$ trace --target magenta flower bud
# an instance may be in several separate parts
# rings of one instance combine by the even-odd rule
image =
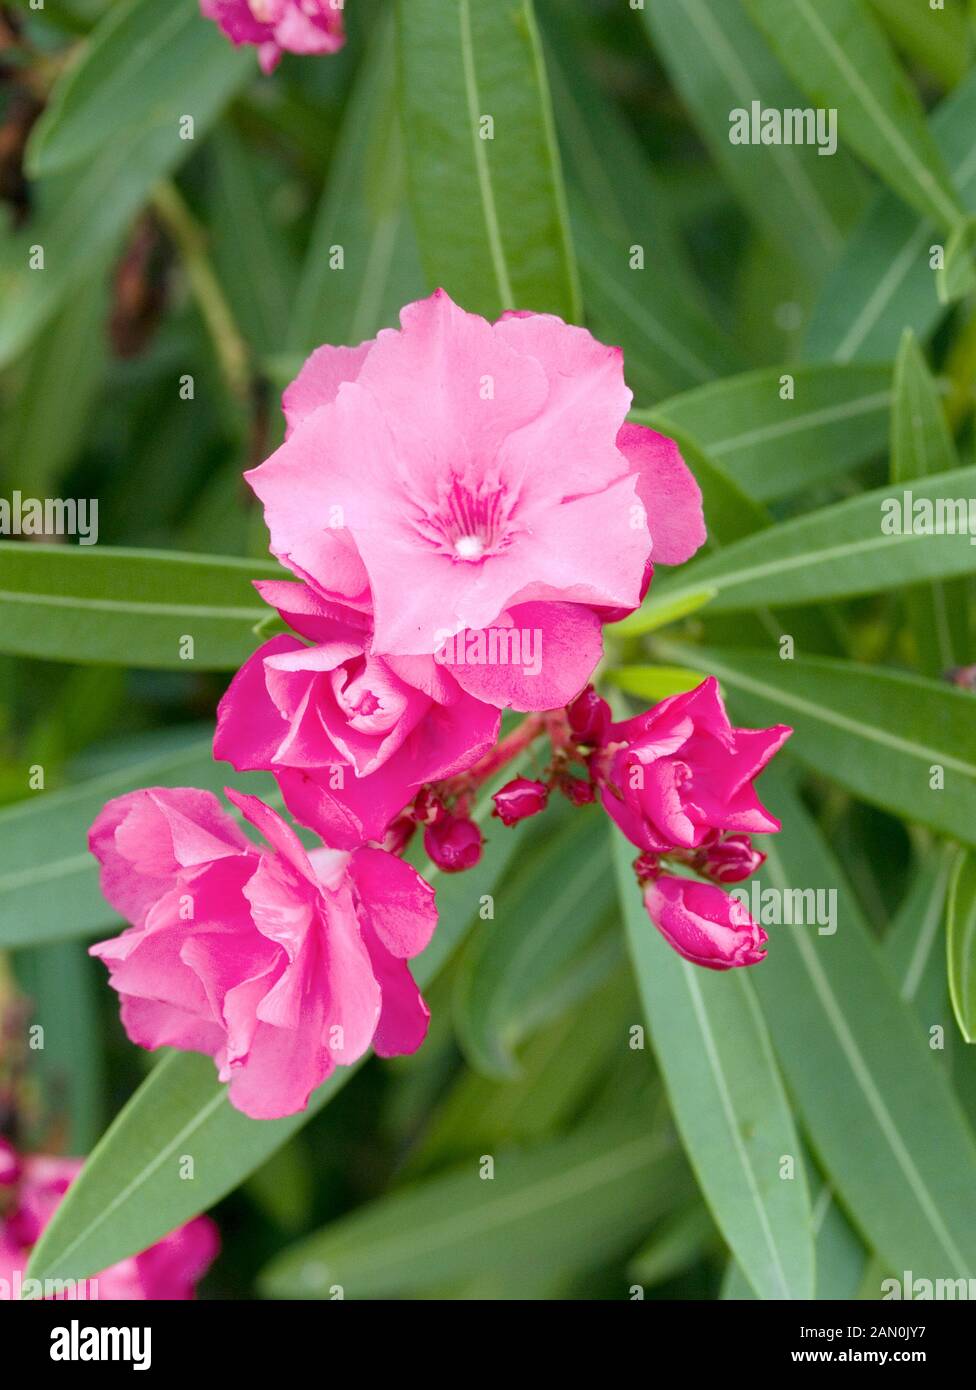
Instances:
[[[569,723],[573,738],[578,743],[593,746],[599,746],[604,742],[611,723],[611,712],[608,703],[598,695],[592,686],[587,686],[585,690],[570,704],[567,711]]]
[[[644,885],[644,903],[651,920],[671,946],[686,960],[713,970],[722,970],[759,963],[765,956],[766,932],[754,920],[739,899],[726,894],[717,887],[692,880],[663,876]]]
[[[595,801],[596,791],[593,783],[584,779],[567,775],[560,780],[559,788],[571,803],[576,806],[591,804]]]
[[[506,826],[513,825],[544,810],[548,799],[548,789],[543,783],[518,776],[491,796],[496,806],[492,814],[499,817]]]
[[[746,879],[759,868],[766,859],[766,855],[754,847],[748,834],[730,834],[702,846],[696,866],[702,874],[717,883],[735,883]]]
[[[475,866],[481,857],[482,837],[479,829],[471,819],[455,817],[445,813],[442,817],[426,827],[424,837],[424,848],[429,857],[444,873],[462,872]]]

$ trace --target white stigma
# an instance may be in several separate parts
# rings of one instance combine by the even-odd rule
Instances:
[[[462,535],[454,541],[454,549],[457,556],[464,560],[476,560],[481,558],[484,553],[485,548],[483,540],[477,535]]]

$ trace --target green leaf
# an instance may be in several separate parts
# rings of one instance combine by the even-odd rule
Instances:
[[[579,320],[579,295],[545,71],[531,0],[500,0],[488,6],[468,0],[400,0],[397,9],[400,42],[401,104],[413,209],[422,258],[431,286],[443,286],[464,308],[493,317],[505,309],[522,308],[555,313],[570,321]]]
[[[611,670],[606,673],[606,678],[624,689],[628,689],[630,676],[635,669],[639,669],[642,698],[654,702],[694,689],[707,678],[707,673],[683,667],[665,666],[643,666],[639,668],[624,668],[620,670]]]
[[[355,344],[396,323],[400,307],[424,294],[425,284],[411,219],[406,204],[406,171],[396,92],[393,15],[385,11],[379,18],[369,50],[361,62],[345,112],[337,146],[308,247],[289,327],[289,342],[306,352],[324,342]],[[336,247],[342,247],[341,268],[336,258]]]
[[[819,1158],[847,1211],[868,1242],[895,1272],[910,1269],[922,1277],[972,1277],[976,1268],[976,1215],[971,1198],[976,1175],[976,1145],[913,1011],[900,999],[889,969],[816,825],[777,767],[763,777],[763,797],[783,822],[782,834],[761,841],[769,857],[755,881],[761,889],[835,891],[835,933],[824,935],[808,925],[772,927],[768,958],[752,975],[780,1063]]]
[[[949,5],[938,8],[928,5],[919,5],[916,0],[870,0],[872,8],[896,45],[906,56],[919,62],[945,86],[952,86],[965,75],[972,45],[966,24],[965,1],[949,0]]]
[[[230,1106],[211,1059],[192,1053],[172,1053],[159,1064],[123,1108],[100,1141],[31,1255],[30,1277],[83,1278],[145,1248],[237,1187],[338,1092],[356,1068],[339,1068],[311,1097],[307,1111],[281,1120],[253,1121]],[[445,877],[430,863],[423,868],[424,876],[437,887],[439,925],[430,946],[410,966],[420,988],[426,988],[459,944],[485,893],[491,893],[516,850],[517,836],[491,836],[479,865],[466,873]],[[183,1154],[194,1157],[195,1179],[186,1182],[179,1171]],[[484,801],[475,817],[482,818],[491,802]]]
[[[570,200],[574,238],[577,248],[588,319],[596,336],[623,347],[627,379],[640,399],[651,399],[702,383],[736,370],[742,361],[715,329],[713,319],[664,268],[656,265],[652,246],[609,239],[596,222],[591,206],[576,192]],[[646,256],[642,268],[633,265],[634,245]]]
[[[886,38],[860,0],[796,0],[786,8],[775,0],[745,0],[746,8],[761,27],[788,70],[817,106],[836,110],[838,136],[881,176],[895,193],[941,225],[951,227],[962,213],[960,201],[926,121],[920,100],[891,51]]]
[[[764,369],[716,381],[661,402],[650,411],[633,411],[632,418],[666,433],[674,424],[691,432],[714,462],[725,468],[742,489],[757,500],[770,501],[811,487],[836,474],[847,472],[884,450],[891,400],[891,369],[887,366],[839,366],[831,364]],[[792,380],[793,398],[782,398],[784,376]]]
[[[253,588],[252,580],[281,574],[277,567],[262,561],[90,546],[49,546],[0,541],[0,652],[49,659],[189,671],[236,669],[255,648],[253,627],[267,612]],[[180,653],[186,637],[194,639],[192,657]]]
[[[920,1017],[931,1019],[939,1016],[946,999],[946,979],[941,938],[951,874],[958,852],[953,844],[946,844],[930,849],[925,855],[909,890],[884,939],[883,950],[897,981],[900,995],[905,1001],[916,1005]]]
[[[958,856],[952,875],[947,918],[947,959],[950,996],[958,1025],[967,1043],[976,1042],[976,858],[971,851],[963,850]]]
[[[943,305],[949,305],[972,294],[976,289],[976,218],[970,216],[955,227],[945,249],[944,265],[937,271],[936,286],[939,299]]]
[[[525,868],[505,883],[495,905],[495,919],[485,924],[469,945],[456,981],[454,1009],[458,1040],[471,1065],[488,1077],[509,1078],[520,1074],[514,1051],[522,1040],[544,1022],[566,1010],[581,994],[593,990],[619,957],[614,943],[596,937],[613,901],[611,866],[599,823],[603,812],[566,807],[561,825],[554,825],[558,808],[548,810],[534,837],[523,834],[519,853]],[[520,833],[499,828],[495,834]]]
[[[780,1177],[782,1155],[799,1156],[799,1143],[769,1041],[745,970],[713,974],[679,958],[650,923],[632,872],[633,847],[615,830],[614,847],[623,916],[646,1017],[668,1089],[672,1111],[703,1194],[724,1237],[760,1297],[772,1299],[812,1297],[814,1271],[809,1202],[802,1164],[792,1181]]]
[[[789,721],[795,732],[787,747],[799,760],[866,800],[912,820],[957,837],[976,840],[976,736],[971,693],[920,677],[829,658],[799,658],[788,660],[745,649],[710,650],[657,640],[656,647],[666,658],[693,659],[721,680],[741,721],[757,726]],[[616,676],[632,693],[641,694],[639,667]],[[940,775],[945,786],[937,790]]]
[[[169,97],[173,110],[194,115],[195,140],[180,139],[178,120],[132,130],[116,125],[91,157],[39,181],[32,189],[32,211],[22,230],[0,242],[0,367],[16,356],[58,309],[68,294],[90,278],[93,266],[111,253],[156,184],[193,153],[201,137],[236,90],[254,73],[254,54],[233,47],[214,24],[202,21],[191,0],[181,0],[181,14],[193,19],[191,60],[172,67],[169,76]],[[37,264],[37,247],[43,250],[43,270]],[[145,8],[172,10],[149,1]]]
[[[101,265],[92,266],[87,280],[41,332],[21,359],[12,367],[6,385],[0,448],[7,462],[8,476],[32,496],[46,496],[57,490],[57,482],[84,444],[85,430],[105,368],[106,352],[104,325],[108,309],[107,268]],[[56,399],[57,410],[50,408]]]
[[[812,360],[833,359],[840,362],[882,360],[895,356],[904,327],[910,325],[924,340],[945,313],[936,291],[935,273],[931,263],[934,248],[945,244],[945,237],[930,219],[916,215],[895,192],[882,191],[849,241],[840,262],[824,286],[812,316],[805,339],[804,354]],[[932,113],[931,132],[967,211],[976,212],[976,152],[971,135],[976,118],[976,76],[974,72]]]
[[[262,1273],[259,1286],[267,1295],[289,1298],[329,1298],[332,1287],[340,1286],[346,1299],[410,1294],[496,1270],[547,1273],[590,1269],[626,1250],[637,1232],[660,1212],[679,1162],[672,1139],[651,1134],[649,1125],[632,1122],[625,1127],[588,1129],[528,1151],[504,1151],[494,1154],[494,1176],[483,1180],[477,1157],[472,1156],[463,1167],[376,1200],[284,1251]]]
[[[958,467],[958,456],[939,396],[911,330],[906,330],[895,371],[895,396],[892,423],[891,460],[892,481],[914,488],[915,480]],[[929,585],[911,589],[904,595],[921,668],[927,674],[936,676],[965,661],[968,651],[968,585],[965,580],[946,585],[936,581]]]
[[[761,547],[749,536],[683,568],[680,578],[660,585],[654,602],[673,602],[709,587],[715,593],[709,604],[709,613],[740,611],[763,605],[773,593],[777,606],[810,604],[903,587],[918,580],[970,574],[976,571],[976,551],[967,532],[930,534],[904,528],[906,505],[909,525],[923,525],[912,509],[927,500],[932,503],[932,526],[939,524],[935,503],[960,499],[965,509],[976,487],[976,466],[918,480],[906,493],[894,492],[890,485],[786,522],[764,532]],[[648,618],[643,608],[625,620],[618,630],[629,635],[645,631],[653,611],[647,599]],[[901,533],[882,530],[897,525]]]
[[[54,1129],[63,1130],[66,1150],[74,1155],[87,1153],[97,1138],[103,1121],[104,1073],[96,989],[100,989],[96,968],[79,942],[63,942],[18,954],[14,958],[16,978],[32,1006],[25,1025],[43,1028],[42,1043],[30,1054],[32,1079],[40,1082],[44,1114]]]
[[[780,110],[801,107],[803,100],[745,14],[741,0],[653,0],[641,12],[657,50],[723,176],[751,218],[779,251],[807,268],[815,281],[843,251],[844,236],[863,206],[864,180],[855,165],[841,150],[830,159],[820,158],[815,147],[799,145],[733,145],[730,141],[730,114],[737,109],[751,110],[753,100]]]
[[[203,54],[210,45],[201,42],[198,0],[173,0],[162,7],[154,0],[127,0],[113,4],[54,86],[47,105],[30,136],[26,159],[28,173],[36,179],[88,161],[122,132],[133,140],[159,130],[178,134],[180,120],[193,110],[182,103],[181,85],[188,73],[202,73]]]

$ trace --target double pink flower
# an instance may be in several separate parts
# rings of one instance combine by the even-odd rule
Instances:
[[[146,1047],[173,1045],[211,1054],[236,1106],[262,1119],[298,1110],[333,1069],[374,1049],[384,1056],[413,1051],[424,1039],[428,1015],[406,963],[426,946],[435,925],[433,890],[395,855],[418,824],[434,862],[449,872],[471,867],[481,853],[481,833],[468,814],[483,779],[509,755],[497,743],[502,709],[528,712],[531,736],[548,731],[555,751],[549,780],[517,779],[495,796],[495,813],[508,826],[543,810],[553,789],[580,805],[598,796],[643,854],[637,866],[653,921],[686,957],[720,969],[761,958],[760,928],[722,927],[709,884],[695,892],[661,873],[669,859],[718,882],[733,882],[759,860],[747,835],[777,828],[752,791],[752,780],[789,732],[732,729],[713,682],[619,725],[586,684],[602,654],[602,628],[639,605],[657,564],[689,559],[705,538],[699,489],[672,441],[625,420],[631,401],[620,353],[550,315],[511,313],[494,323],[464,312],[442,291],[403,310],[400,327],[356,348],[320,347],[285,393],[286,442],[247,478],[264,505],[273,552],[296,577],[256,586],[291,630],[264,644],[236,675],[220,705],[214,751],[238,769],[273,772],[288,809],[329,847],[308,851],[275,812],[252,797],[228,796],[268,843],[258,849],[210,795],[186,789],[141,791],[108,803],[92,830],[106,896],[133,926],[93,950],[108,964],[129,1036]]]
[[[306,55],[337,52],[345,42],[342,0],[199,0],[203,16],[215,21],[235,45],[249,45],[257,47],[261,67],[266,74],[273,71],[285,51]]]

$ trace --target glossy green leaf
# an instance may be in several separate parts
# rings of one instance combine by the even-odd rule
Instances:
[[[901,997],[918,1008],[920,1016],[931,1020],[939,1016],[946,994],[946,979],[943,938],[948,893],[952,871],[958,852],[951,844],[932,847],[925,855],[912,884],[884,939],[883,950],[897,981]]]
[[[951,0],[939,7],[920,5],[914,0],[870,0],[871,7],[895,44],[908,58],[916,60],[946,86],[954,85],[965,74],[971,48],[971,40],[967,31],[965,0]]]
[[[946,312],[937,295],[935,261],[938,247],[945,251],[946,237],[929,218],[916,214],[894,191],[881,192],[848,242],[841,261],[825,283],[809,324],[803,349],[810,360],[877,361],[895,357],[905,325],[910,326],[924,340]],[[971,136],[976,117],[976,74],[970,74],[931,116],[931,132],[966,210],[976,212],[976,151]]]
[[[467,309],[493,317],[510,307],[552,312],[572,321],[579,319],[579,296],[545,70],[531,0],[500,0],[489,6],[469,0],[399,0],[398,9],[402,115],[413,210],[422,259],[431,288],[441,286]]]
[[[745,971],[713,974],[679,958],[650,923],[632,872],[633,847],[616,831],[613,835],[622,913],[646,1017],[680,1134],[703,1194],[724,1237],[760,1297],[774,1299],[812,1297],[814,1270],[809,1201],[802,1164],[791,1181],[780,1176],[783,1155],[799,1155],[799,1142],[767,1034]]]
[[[181,102],[183,94],[173,75],[204,74],[209,42],[202,36],[198,0],[173,0],[162,7],[154,0],[123,0],[108,7],[104,17],[54,86],[45,110],[32,131],[27,152],[27,167],[32,177],[43,177],[91,159],[106,144],[124,135],[134,139],[154,131],[178,132],[180,120],[193,112]]]
[[[814,821],[777,767],[763,775],[762,797],[784,823],[781,835],[763,838],[768,859],[754,881],[763,889],[835,892],[835,931],[822,934],[815,924],[771,926],[769,957],[751,974],[787,1081],[820,1159],[847,1212],[868,1242],[895,1272],[910,1269],[920,1277],[972,1277],[976,1266],[976,1217],[971,1198],[976,1175],[976,1145],[914,1013],[899,997],[894,979]]]
[[[261,1275],[261,1288],[273,1297],[326,1299],[337,1285],[346,1299],[411,1294],[494,1270],[543,1273],[589,1269],[625,1250],[637,1232],[660,1212],[662,1196],[678,1162],[673,1139],[650,1134],[650,1123],[632,1123],[622,1129],[599,1126],[527,1151],[503,1151],[493,1156],[493,1177],[483,1178],[480,1159],[473,1155],[463,1167],[383,1197],[336,1222],[278,1255]]]
[[[764,502],[792,494],[853,468],[884,450],[891,402],[891,369],[885,366],[792,365],[729,377],[660,402],[651,411],[634,411],[631,418],[666,432],[672,424],[688,430],[749,495]]]
[[[229,1104],[210,1057],[176,1052],[163,1059],[111,1124],[42,1236],[31,1257],[30,1277],[84,1277],[148,1246],[234,1189],[330,1100],[352,1075],[354,1068],[339,1068],[311,1097],[307,1111],[278,1121],[251,1121]],[[462,875],[443,877],[433,864],[424,865],[424,876],[437,887],[439,925],[432,942],[410,967],[419,986],[425,988],[452,954],[480,906],[482,896],[491,892],[516,851],[516,837],[492,836],[479,865]],[[194,1157],[195,1179],[186,1182],[179,1171],[184,1154]],[[478,807],[481,817],[490,802]]]
[[[405,156],[397,102],[393,18],[389,13],[380,17],[369,49],[360,66],[345,114],[327,184],[318,209],[292,311],[288,342],[305,352],[325,342],[355,344],[374,335],[379,328],[395,325],[400,307],[424,295],[425,283],[407,203]],[[296,375],[294,367],[287,372],[286,381]]]
[[[803,99],[747,16],[741,0],[657,0],[641,9],[657,50],[712,155],[746,212],[779,251],[807,268],[816,281],[842,252],[845,234],[863,207],[864,181],[858,169],[842,150],[829,159],[819,157],[815,147],[800,145],[735,145],[730,142],[731,112],[751,109],[754,101],[779,110],[803,107]]]
[[[951,534],[925,534],[905,526],[959,525],[955,502],[960,501],[964,526],[968,529],[968,501],[976,488],[976,467],[918,479],[909,489],[894,489],[891,485],[783,523],[755,538],[747,537],[683,568],[677,578],[659,586],[646,607],[627,619],[619,631],[631,634],[642,632],[653,615],[653,605],[711,588],[710,612],[741,611],[765,604],[773,594],[777,605],[803,605],[900,588],[917,581],[976,573],[976,548],[964,529]]]
[[[914,490],[916,480],[957,468],[959,460],[936,387],[910,330],[906,331],[896,365],[894,409],[892,418],[891,481]],[[904,595],[921,668],[925,673],[936,676],[965,661],[968,650],[968,584],[965,580],[946,584],[937,580],[928,585],[912,588]]]
[[[609,856],[602,833],[601,812],[567,807],[557,820],[558,807],[548,809],[534,839],[523,830],[520,854],[527,866],[503,885],[494,905],[494,919],[484,924],[465,954],[454,994],[454,1012],[459,1041],[470,1063],[488,1077],[512,1077],[519,1072],[514,1050],[531,1031],[594,988],[618,959],[615,942],[598,938],[598,930],[610,911],[614,896]],[[494,834],[519,834],[519,827],[508,830],[497,827]]]
[[[254,590],[252,580],[281,572],[267,562],[93,546],[49,546],[0,541],[0,652],[63,661],[98,662],[187,671],[236,669],[256,646],[252,629],[267,611]],[[185,639],[192,638],[192,654]]]
[[[976,858],[971,851],[965,850],[959,854],[952,876],[947,915],[947,960],[950,995],[956,1019],[963,1036],[968,1043],[976,1042]]]
[[[942,305],[949,305],[972,294],[976,289],[976,219],[971,215],[955,227],[945,248],[944,265],[937,271],[936,282],[937,292]]]
[[[817,106],[836,110],[838,137],[876,171],[895,193],[941,225],[951,227],[962,212],[960,201],[926,121],[919,97],[898,64],[881,29],[860,0],[795,0],[786,8],[776,0],[745,0],[747,10],[757,21],[794,79]]]
[[[0,242],[0,365],[5,365],[18,354],[71,293],[92,274],[92,266],[111,253],[156,184],[193,153],[197,143],[231,96],[254,72],[253,54],[230,45],[216,26],[193,16],[192,39],[193,61],[172,70],[167,107],[193,116],[195,140],[181,139],[178,120],[132,129],[118,125],[91,156],[37,182],[32,188],[32,211],[23,228]],[[181,12],[189,19],[192,0],[181,0]],[[160,9],[152,0],[146,8]]]
[[[972,697],[968,692],[920,677],[829,658],[797,658],[788,660],[744,649],[710,650],[657,640],[656,647],[667,659],[694,660],[720,679],[741,721],[756,727],[788,722],[795,730],[788,747],[797,758],[862,798],[909,819],[963,839],[976,838],[976,728],[972,716]],[[636,668],[617,674],[624,688],[641,695],[640,669]]]

